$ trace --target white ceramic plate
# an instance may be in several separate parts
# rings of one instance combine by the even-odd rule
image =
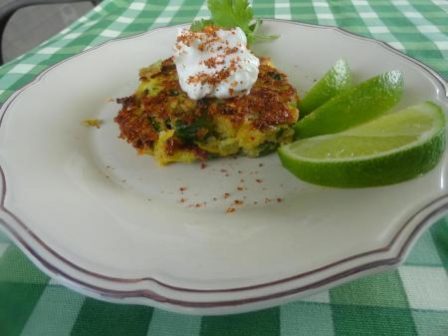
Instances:
[[[276,155],[258,159],[243,158],[215,160],[202,170],[199,164],[187,165],[177,164],[162,168],[156,165],[151,157],[138,157],[132,147],[118,138],[118,129],[113,119],[120,107],[109,99],[130,94],[136,86],[138,69],[170,55],[177,28],[172,27],[152,31],[142,35],[110,42],[71,58],[49,69],[34,82],[18,92],[5,103],[1,111],[0,137],[2,182],[1,215],[3,227],[36,264],[69,287],[92,296],[123,303],[147,304],[176,311],[204,314],[234,313],[276,305],[366,274],[398,265],[421,232],[446,210],[448,201],[446,188],[447,168],[446,155],[433,171],[414,180],[387,187],[345,190],[320,187],[301,182],[282,168]],[[302,95],[339,57],[347,60],[359,81],[391,69],[400,69],[405,75],[405,94],[398,108],[431,99],[447,109],[446,84],[431,70],[382,43],[359,37],[334,28],[267,20],[263,28],[270,33],[282,35],[274,42],[255,46],[256,53],[270,56],[276,65],[287,73]],[[84,127],[81,120],[98,117],[106,122],[100,129]],[[233,213],[225,213],[236,199],[245,202]]]

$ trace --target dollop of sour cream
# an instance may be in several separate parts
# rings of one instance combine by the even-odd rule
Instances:
[[[228,98],[243,94],[248,94],[258,78],[260,60],[248,50],[246,37],[243,31],[239,28],[225,30],[210,26],[198,32],[193,32],[187,29],[181,29],[178,34],[174,50],[174,58],[181,88],[191,99],[196,100],[206,97]]]

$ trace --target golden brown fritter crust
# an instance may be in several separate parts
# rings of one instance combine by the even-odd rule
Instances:
[[[187,95],[180,87],[173,58],[169,58],[158,64],[140,70],[140,86],[134,95],[116,100],[123,105],[115,120],[118,124],[121,132],[120,137],[126,140],[141,152],[151,152],[161,132],[165,130],[175,130],[175,135],[167,149],[172,151],[183,148],[196,150],[199,157],[203,158],[206,153],[198,148],[194,143],[215,135],[213,128],[208,121],[217,117],[223,117],[231,121],[233,127],[238,128],[244,123],[250,123],[251,127],[262,132],[283,125],[291,126],[298,120],[298,111],[296,106],[297,96],[296,91],[288,81],[287,76],[272,66],[267,58],[261,58],[258,78],[249,94],[226,99],[204,98],[196,101],[189,99]]]

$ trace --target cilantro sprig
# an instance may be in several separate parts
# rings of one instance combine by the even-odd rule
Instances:
[[[197,20],[192,23],[190,27],[190,30],[194,32],[200,31],[204,28],[208,26],[210,26],[214,24],[213,20],[207,19],[200,19],[202,20]]]
[[[204,27],[212,25],[228,29],[238,27],[242,29],[246,35],[249,45],[258,41],[267,41],[275,39],[279,36],[275,35],[261,35],[256,33],[262,22],[261,20],[255,19],[252,8],[247,0],[208,0],[207,4],[211,14],[211,19],[194,21],[190,28],[193,31],[201,31]]]

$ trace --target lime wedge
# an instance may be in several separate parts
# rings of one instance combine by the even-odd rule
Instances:
[[[296,123],[295,128],[297,138],[302,138],[325,134],[336,133],[371,120],[386,112],[400,100],[403,90],[403,78],[400,71],[394,70],[372,78],[334,97],[307,116]]]
[[[360,187],[377,186],[396,183],[415,177],[428,171],[434,167],[441,157],[445,147],[445,117],[441,108],[432,102],[426,102],[394,113],[387,114],[367,123],[337,134],[324,135],[296,141],[280,148],[279,153],[282,164],[295,175],[305,181],[322,185],[340,187]]]
[[[352,83],[352,78],[350,69],[346,61],[342,60],[338,60],[335,64],[310,90],[298,104],[301,118],[302,117],[307,115],[331,98],[341,93],[351,87]]]

